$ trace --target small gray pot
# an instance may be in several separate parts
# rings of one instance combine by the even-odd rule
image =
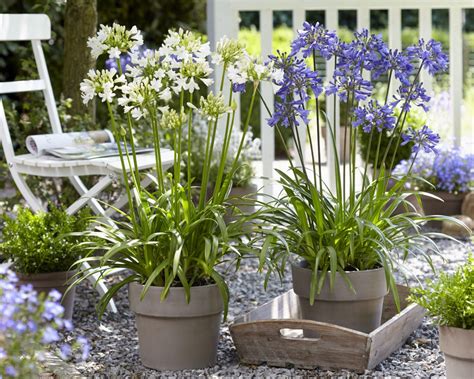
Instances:
[[[368,333],[380,326],[383,307],[384,298],[388,291],[383,268],[361,271],[346,271],[347,275],[356,292],[351,291],[341,275],[337,273],[332,292],[330,288],[330,282],[328,273],[320,293],[316,294],[314,304],[310,306],[310,287],[312,272],[304,263],[292,266],[293,290],[299,298],[301,313],[303,319],[329,323]]]
[[[217,285],[211,285],[192,287],[191,292],[190,303],[186,302],[184,289],[180,287],[171,288],[166,299],[161,301],[162,287],[150,287],[143,300],[140,302],[140,296],[143,289],[143,285],[136,283],[129,283],[129,295],[130,307],[136,314],[136,320],[139,342],[139,352],[143,365],[154,369],[165,370],[177,370],[202,368],[213,366],[216,362],[218,340],[223,308],[223,302]]]
[[[229,203],[238,207],[241,212],[245,215],[249,215],[255,212],[255,205],[254,201],[257,200],[258,185],[251,183],[243,187],[232,187],[228,199]],[[228,211],[224,217],[225,221],[228,223],[234,220],[235,218],[234,212]]]
[[[70,279],[76,274],[76,271],[66,271],[64,272],[41,273],[33,274],[25,274],[17,273],[18,280],[18,284],[31,284],[38,293],[43,293],[48,294],[51,290],[55,289],[60,292],[63,296],[61,300],[61,304],[64,308],[64,312],[63,319],[72,320],[75,296],[75,286],[65,295],[64,294],[68,288]]]
[[[443,352],[445,356],[445,360],[448,379],[470,379],[474,378],[474,330],[470,330],[452,327],[440,326],[439,329],[439,340],[440,348]]]

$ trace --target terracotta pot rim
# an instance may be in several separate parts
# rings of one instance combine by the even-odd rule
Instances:
[[[61,271],[45,272],[27,274],[16,271],[14,271],[18,278],[22,277],[23,278],[33,278],[37,277],[39,278],[49,276],[65,276],[70,277],[74,275],[78,272],[77,268],[76,270]]]

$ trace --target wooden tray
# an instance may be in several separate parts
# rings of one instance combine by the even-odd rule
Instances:
[[[396,350],[401,347],[409,336],[422,322],[425,312],[423,308],[415,304],[408,304],[406,300],[409,290],[404,286],[398,286],[402,310],[398,314],[392,295],[386,295],[381,326],[369,334],[331,324],[301,319],[298,298],[291,290],[235,320],[230,329],[233,340],[242,363],[256,365],[264,363],[270,366],[285,367],[289,365],[299,368],[314,369],[314,367],[348,369],[360,372],[373,368]],[[303,338],[303,330],[317,332],[318,338]]]

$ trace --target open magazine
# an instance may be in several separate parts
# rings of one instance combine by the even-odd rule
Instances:
[[[50,155],[67,160],[71,160],[92,159],[119,155],[117,143],[114,140],[112,133],[106,129],[99,131],[62,133],[28,136],[26,140],[26,145],[29,152],[35,156]],[[136,148],[136,153],[141,153],[153,151],[151,148]],[[122,144],[123,149],[126,147]]]

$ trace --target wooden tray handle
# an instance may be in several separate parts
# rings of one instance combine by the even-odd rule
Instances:
[[[263,320],[240,324],[235,324],[230,327],[232,331],[236,336],[242,333],[260,337],[280,338],[286,341],[298,341],[307,343],[312,345],[317,344],[324,343],[324,340],[329,341],[349,339],[353,341],[357,339],[365,340],[368,336],[364,333],[330,324],[308,320],[288,319],[280,320]],[[304,336],[299,337],[291,335],[284,335],[282,332],[286,330],[287,333],[292,330],[303,330]]]

